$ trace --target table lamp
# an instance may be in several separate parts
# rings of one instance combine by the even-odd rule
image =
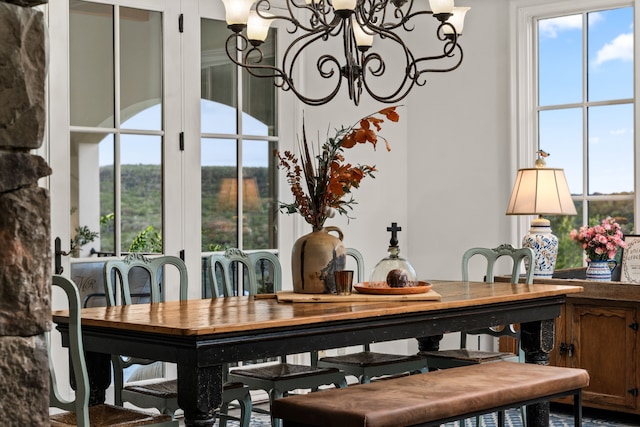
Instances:
[[[571,196],[563,169],[545,168],[543,162],[535,162],[538,167],[521,169],[518,172],[506,213],[506,215],[539,215],[536,219],[532,220],[529,232],[523,239],[522,246],[531,248],[534,253],[534,278],[551,278],[554,272],[558,249],[558,238],[551,233],[550,221],[541,215],[576,215],[577,213]]]

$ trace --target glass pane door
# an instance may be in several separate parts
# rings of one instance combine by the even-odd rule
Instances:
[[[226,40],[230,33],[224,21],[201,18],[201,141],[202,213],[202,248],[203,252],[223,250],[230,247],[245,249],[275,249],[277,245],[275,232],[277,205],[275,178],[274,150],[277,146],[276,91],[271,79],[259,79],[239,70],[228,58],[225,48]],[[269,59],[273,61],[275,50],[271,45]],[[270,40],[275,39],[275,34],[271,34]]]
[[[163,203],[162,155],[165,131],[163,125],[163,12],[159,11],[90,2],[79,0],[72,0],[69,4],[70,121],[71,195],[71,251],[73,257],[110,256],[131,252],[162,253]]]
[[[200,115],[201,207],[202,233],[201,248],[204,260],[209,253],[236,247],[243,250],[269,250],[277,252],[277,173],[274,158],[274,151],[278,145],[276,89],[271,79],[258,79],[239,69],[227,56],[226,45],[230,33],[225,21],[212,16],[201,16],[200,23]],[[272,29],[266,48],[266,62],[273,62],[275,57],[275,35],[276,29]],[[267,290],[272,274],[268,268],[257,269],[261,289]],[[234,280],[238,294],[247,292],[243,289],[243,274],[239,271],[234,271]],[[203,262],[203,296],[210,296],[206,271],[207,265]]]

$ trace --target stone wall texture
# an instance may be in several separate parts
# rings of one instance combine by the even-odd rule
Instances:
[[[49,382],[48,364],[45,335],[38,335],[31,337],[3,337],[0,341],[0,375],[3,379],[0,383],[0,418],[3,426],[14,426],[18,427],[35,426],[49,426],[48,407],[48,395],[43,395],[43,390],[48,390]]]
[[[50,298],[50,276],[51,272],[49,199],[47,191],[41,188],[29,188],[16,191],[0,194],[0,278],[0,335],[29,336],[43,333],[48,329],[51,317]]]
[[[38,180],[51,174],[51,169],[41,157],[30,154],[30,150],[38,148],[42,145],[45,126],[45,80],[47,72],[47,47],[46,30],[43,13],[29,7],[47,2],[31,0],[0,0],[0,379],[0,426],[49,426],[49,387],[48,360],[45,333],[50,327],[51,311],[51,269],[50,204],[48,191],[38,187]]]
[[[27,187],[32,187],[37,180],[51,174],[51,169],[44,159],[39,156],[23,153],[0,153],[0,193],[5,193],[9,191],[15,191]]]
[[[29,149],[38,148],[42,144],[45,122],[45,91],[44,84],[46,73],[46,46],[44,16],[41,12],[31,9],[0,2],[0,74],[0,133],[0,148],[24,148]]]

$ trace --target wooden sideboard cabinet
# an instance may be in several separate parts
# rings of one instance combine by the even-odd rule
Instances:
[[[629,413],[640,414],[640,399],[639,395],[640,381],[640,334],[639,330],[640,308],[640,285],[617,282],[595,282],[582,279],[535,279],[535,283],[563,284],[581,286],[585,289],[583,293],[568,295],[566,303],[556,321],[555,347],[550,356],[550,363],[557,366],[585,368],[590,374],[590,386],[583,391],[583,400],[584,406]]]

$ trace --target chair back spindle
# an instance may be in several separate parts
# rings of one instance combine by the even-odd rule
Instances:
[[[180,258],[168,255],[152,258],[134,252],[121,259],[114,259],[106,261],[104,267],[104,278],[105,292],[107,296],[107,306],[117,305],[116,296],[116,289],[120,291],[121,304],[128,305],[133,303],[132,297],[143,296],[138,287],[132,287],[132,276],[135,271],[144,271],[148,277],[150,302],[160,302],[165,300],[166,294],[162,289],[162,280],[165,265],[172,265],[178,270],[180,278],[179,283],[179,300],[186,300],[188,288],[188,278],[186,266]]]
[[[256,270],[260,269],[260,278],[263,284],[266,277],[265,271],[271,271],[270,278],[274,293],[282,289],[282,270],[278,257],[274,254],[267,251],[245,252],[235,247],[227,250],[222,254],[214,254],[209,257],[207,269],[209,276],[209,283],[211,287],[211,296],[216,297],[241,295],[243,289],[247,289],[249,295],[255,295],[259,292],[258,288],[259,284],[258,275]],[[244,278],[243,271],[246,271],[248,284],[240,278]],[[242,289],[235,287],[238,283],[242,285]],[[270,269],[265,266],[266,263],[270,264]],[[220,273],[221,282],[217,273]],[[236,270],[237,265],[237,274],[233,274]]]
[[[517,249],[508,244],[503,244],[493,249],[476,247],[469,249],[463,254],[462,263],[462,281],[469,281],[469,262],[472,257],[476,255],[481,255],[485,257],[487,262],[485,281],[488,283],[494,283],[495,276],[494,273],[494,267],[496,262],[499,258],[504,256],[512,258],[513,262],[511,277],[513,283],[518,283],[520,276],[520,270],[523,260],[525,264],[525,283],[529,284],[533,283],[533,268],[526,268],[532,265],[534,254],[530,248],[521,248]]]
[[[346,255],[354,259],[356,266],[356,282],[359,283],[364,281],[365,270],[364,267],[364,260],[362,255],[357,249],[353,248],[346,248]]]

